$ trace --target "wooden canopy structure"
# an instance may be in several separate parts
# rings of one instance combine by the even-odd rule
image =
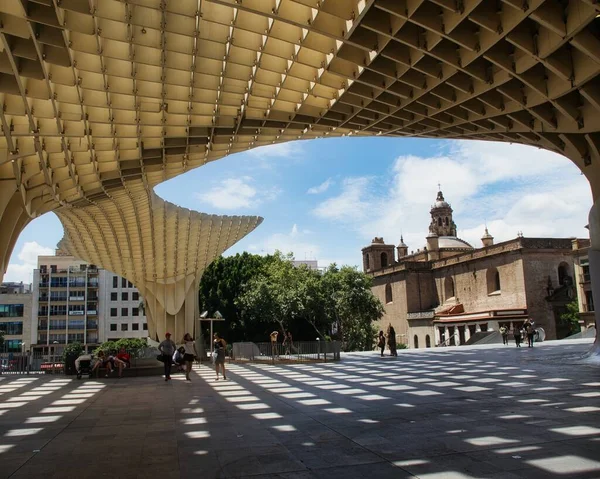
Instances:
[[[534,145],[563,154],[575,162],[589,179],[596,199],[600,193],[600,4],[593,0],[4,0],[0,2],[0,247],[0,268],[4,273],[18,234],[31,219],[49,211],[56,211],[66,230],[62,248],[81,258],[104,267],[133,281],[148,301],[150,333],[157,336],[167,329],[176,334],[193,328],[196,285],[210,261],[261,223],[258,217],[203,215],[162,201],[152,190],[156,184],[230,154],[277,142],[333,136],[372,135],[498,140]]]

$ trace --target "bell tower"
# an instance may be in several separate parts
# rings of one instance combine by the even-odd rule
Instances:
[[[431,217],[431,222],[429,228],[429,232],[438,236],[450,236],[455,237],[457,234],[457,229],[452,217],[453,211],[449,203],[445,201],[441,188],[437,194],[436,200],[430,211]]]
[[[382,237],[375,237],[370,245],[362,249],[363,257],[363,268],[364,272],[370,272],[391,267],[395,264],[394,251],[394,245],[389,245],[385,243]]]

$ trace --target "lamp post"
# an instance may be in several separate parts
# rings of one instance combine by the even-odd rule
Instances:
[[[55,340],[54,342],[53,340],[53,345],[52,362],[52,366],[53,374],[56,374],[56,345],[60,343],[59,342]]]

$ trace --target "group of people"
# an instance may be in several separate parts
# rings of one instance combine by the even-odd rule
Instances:
[[[100,350],[97,354],[97,359],[92,368],[92,373],[97,371],[101,367],[106,369],[106,377],[108,377],[116,370],[118,370],[118,377],[122,378],[123,369],[127,367],[131,367],[131,355],[122,347],[116,355],[106,355],[104,351]],[[78,364],[76,360],[76,369],[79,370]]]
[[[284,355],[289,355],[294,349],[293,338],[291,333],[292,332],[288,331],[284,333],[284,338],[282,344],[284,351]],[[275,330],[269,334],[272,348],[272,357],[279,357],[278,338],[279,332]]]
[[[532,318],[528,318],[521,327],[515,327],[513,331],[513,335],[515,340],[516,347],[521,347],[521,342],[523,337],[527,338],[528,347],[533,348],[535,336],[536,332],[535,323]],[[507,327],[503,325],[499,330],[502,336],[503,340],[503,344],[508,345],[509,341],[508,339],[509,331]]]
[[[191,381],[190,375],[194,361],[198,356],[194,339],[189,332],[185,334],[182,341],[182,346],[178,347],[171,338],[171,334],[167,332],[163,341],[159,344],[158,349],[161,354],[160,358],[164,365],[164,371],[165,381],[171,380],[171,375],[172,365],[175,364],[180,370],[185,371],[186,381]],[[223,378],[226,381],[225,362],[225,355],[226,341],[220,337],[218,333],[214,333],[213,344],[214,349],[213,356],[216,372],[216,379],[219,380],[219,369],[221,369]]]
[[[381,330],[378,337],[377,346],[381,351],[381,356],[383,358],[386,344],[386,336],[388,348],[390,352],[390,356],[397,356],[397,349],[396,334],[394,329],[390,323],[387,329],[386,334]]]

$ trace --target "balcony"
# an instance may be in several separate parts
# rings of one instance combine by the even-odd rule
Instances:
[[[94,330],[98,329],[98,322],[96,321],[87,321],[86,328],[89,330]]]
[[[589,273],[587,274],[580,274],[579,276],[579,280],[580,284],[582,284],[587,283],[591,281],[591,277]]]
[[[594,306],[593,304],[587,305],[589,304],[583,304],[582,307],[582,311],[580,312],[594,312]]]

